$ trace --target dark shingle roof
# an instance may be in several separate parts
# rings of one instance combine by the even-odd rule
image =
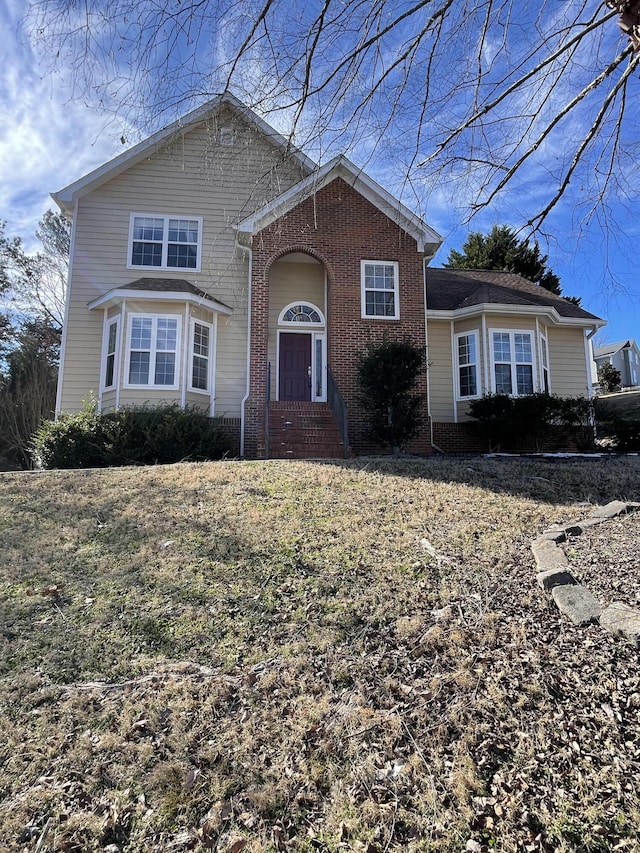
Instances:
[[[550,292],[515,273],[490,270],[478,270],[444,269],[427,267],[426,273],[427,289],[427,309],[449,311],[484,304],[500,304],[500,305],[553,307],[561,317],[589,320],[601,319],[571,302]]]
[[[134,290],[164,293],[168,292],[175,293],[188,293],[215,303],[228,307],[223,303],[186,280],[180,279],[156,278],[140,278],[126,285],[126,290]]]

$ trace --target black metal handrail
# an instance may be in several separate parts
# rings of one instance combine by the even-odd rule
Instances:
[[[338,428],[343,445],[344,458],[348,458],[349,454],[348,437],[348,429],[347,408],[330,368],[327,365],[327,401],[332,411],[337,422]]]
[[[266,397],[264,413],[264,458],[269,459],[269,404],[271,397],[271,365],[269,361],[267,366],[266,385]]]

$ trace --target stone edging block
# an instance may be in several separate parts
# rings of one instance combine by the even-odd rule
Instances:
[[[603,628],[613,634],[621,636],[640,646],[640,611],[619,602],[614,602],[604,609],[600,603],[585,586],[579,583],[569,570],[568,561],[561,545],[569,535],[579,535],[590,528],[612,518],[640,510],[640,502],[625,502],[616,500],[596,509],[589,518],[562,525],[556,525],[546,530],[532,541],[531,546],[538,570],[537,581],[540,587],[551,593],[558,609],[576,625],[584,625],[598,621]]]

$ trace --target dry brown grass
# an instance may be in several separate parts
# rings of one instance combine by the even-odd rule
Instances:
[[[176,850],[261,851],[460,851],[470,839],[495,850],[609,851],[639,849],[639,702],[638,651],[592,628],[577,630],[563,620],[536,586],[529,540],[546,526],[584,516],[587,504],[638,498],[639,460],[552,463],[508,460],[355,461],[348,463],[221,463],[83,472],[56,472],[0,476],[1,619],[3,648],[0,690],[0,849],[10,851]]]

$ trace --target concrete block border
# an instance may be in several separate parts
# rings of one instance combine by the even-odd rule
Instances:
[[[584,625],[596,622],[613,635],[623,637],[640,647],[640,611],[621,602],[614,602],[604,607],[587,588],[578,582],[571,572],[562,545],[569,535],[579,535],[590,528],[613,518],[640,510],[640,503],[615,500],[595,510],[589,517],[563,525],[556,525],[546,530],[532,541],[531,546],[537,569],[537,581],[539,586],[550,594],[559,610],[576,625]]]

